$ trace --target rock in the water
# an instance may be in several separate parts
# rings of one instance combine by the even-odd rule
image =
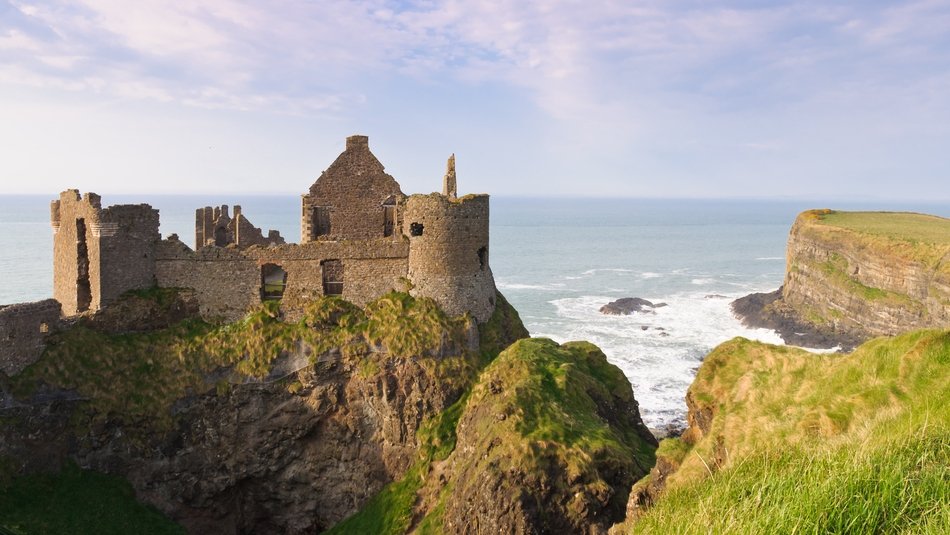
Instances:
[[[653,312],[654,308],[664,307],[668,305],[665,303],[655,303],[641,298],[634,297],[630,298],[622,298],[609,303],[603,306],[599,310],[601,313],[615,315],[628,315],[635,312]]]

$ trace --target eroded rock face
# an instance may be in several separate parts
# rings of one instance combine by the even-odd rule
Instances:
[[[16,424],[0,428],[0,454],[22,461],[26,472],[50,469],[69,457],[85,468],[127,477],[141,500],[153,504],[192,533],[318,533],[359,509],[382,486],[405,472],[416,449],[416,431],[423,420],[442,411],[462,393],[458,386],[436,380],[419,362],[386,357],[380,370],[368,375],[356,362],[341,362],[304,369],[285,380],[270,384],[235,385],[226,393],[211,392],[181,400],[176,408],[180,417],[176,429],[156,434],[145,421],[135,427],[91,418],[80,411],[73,415],[74,402],[22,407],[6,412]]]
[[[657,303],[655,304],[648,300],[636,297],[629,298],[622,298],[611,302],[601,307],[599,311],[604,314],[615,315],[627,315],[638,312],[647,312],[652,313],[654,308],[666,307],[667,303]]]
[[[873,336],[892,335],[909,330],[950,325],[950,247],[936,243],[925,243],[903,238],[873,235],[822,223],[820,210],[800,214],[791,230],[787,250],[787,266],[784,284],[779,293],[754,294],[733,303],[733,308],[748,325],[776,329],[788,343],[813,347],[832,347],[838,344],[847,350]]]

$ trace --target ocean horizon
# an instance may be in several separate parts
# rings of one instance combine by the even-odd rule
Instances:
[[[785,242],[795,215],[806,209],[916,211],[950,218],[950,204],[867,201],[684,199],[537,198],[492,196],[490,261],[497,287],[517,309],[532,336],[548,337],[558,342],[587,339],[602,348],[610,361],[622,369],[632,384],[645,422],[652,427],[683,426],[686,412],[684,395],[703,357],[717,345],[738,335],[781,345],[781,339],[772,331],[746,328],[732,315],[729,302],[748,293],[773,290],[781,286],[785,267]],[[52,296],[52,235],[49,222],[49,202],[55,195],[0,195],[0,304],[33,301]],[[103,205],[148,203],[160,210],[162,237],[176,233],[187,245],[194,247],[194,210],[205,205],[242,205],[242,213],[258,228],[279,230],[288,242],[299,242],[299,195],[103,195]],[[650,312],[621,316],[602,315],[598,308],[621,297],[638,297],[668,305]]]

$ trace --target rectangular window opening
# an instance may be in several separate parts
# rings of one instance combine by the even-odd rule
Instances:
[[[343,295],[343,265],[341,261],[337,259],[329,259],[321,262],[323,285],[324,295]]]

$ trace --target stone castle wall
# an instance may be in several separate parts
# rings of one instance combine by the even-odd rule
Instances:
[[[344,273],[342,298],[361,306],[392,289],[399,289],[408,270],[408,244],[403,240],[397,242],[382,239],[368,242],[337,242],[321,241],[298,245],[290,244],[267,247],[251,247],[247,249],[206,247],[195,252],[177,240],[165,240],[157,247],[156,278],[160,287],[185,287],[195,289],[203,317],[236,320],[245,314],[248,309],[261,303],[262,267],[266,264],[275,264],[288,273],[280,308],[290,320],[298,317],[305,303],[324,294],[322,261],[336,259],[342,262]]]
[[[129,290],[150,288],[155,285],[155,267],[154,248],[161,238],[159,231],[159,211],[146,204],[136,205],[115,205],[101,210],[99,235],[100,281],[100,307],[107,304]],[[92,234],[96,236],[96,228]]]
[[[261,228],[256,227],[244,216],[240,205],[234,205],[234,218],[230,217],[228,205],[212,207],[208,206],[196,209],[195,242],[195,249],[210,245],[226,246],[233,243],[239,247],[248,247],[254,245],[282,244],[286,242],[276,230],[270,230],[265,237]]]
[[[61,313],[60,303],[53,298],[41,301],[0,306],[0,371],[9,376],[15,375],[38,360],[44,351],[46,338],[57,329]]]
[[[457,315],[470,311],[479,322],[487,321],[495,308],[495,286],[489,263],[489,197],[485,195],[470,195],[454,200],[434,192],[429,195],[412,195],[407,199],[403,232],[409,237],[409,278],[413,284],[413,295],[433,298],[448,314]]]

